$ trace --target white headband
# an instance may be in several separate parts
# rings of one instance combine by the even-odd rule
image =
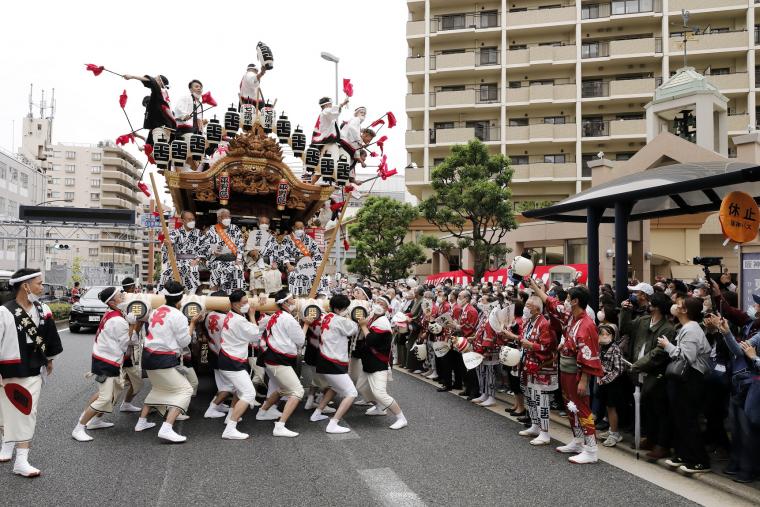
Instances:
[[[135,285],[135,282],[131,282],[129,283],[125,283],[127,284],[122,283],[122,287],[126,287]]]
[[[121,289],[115,288],[114,292],[104,301],[104,304],[106,304],[119,292],[121,292]]]
[[[163,289],[162,289],[160,293],[165,296],[175,297],[184,295],[184,293],[183,291],[176,293],[169,293],[165,288]]]
[[[12,286],[20,282],[26,281],[30,279],[35,278],[39,276],[43,276],[41,272],[37,272],[30,274],[16,278],[13,278],[9,279],[9,285]]]
[[[284,298],[277,300],[276,299],[276,304],[282,304],[286,302],[287,300],[292,298],[293,297],[289,292]]]

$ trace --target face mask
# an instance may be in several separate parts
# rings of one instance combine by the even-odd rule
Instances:
[[[229,226],[231,223],[231,219],[227,218],[225,220],[224,218],[221,222],[224,227],[229,227]]]
[[[28,292],[27,293],[28,302],[33,303],[39,302],[39,296],[38,296],[30,291]]]
[[[600,322],[604,322],[605,320],[605,313],[601,310],[597,312],[597,320]]]
[[[677,317],[678,315],[678,306],[677,304],[673,304],[671,307],[670,311],[673,316]]]
[[[246,314],[249,312],[250,308],[250,304],[245,304],[240,307],[240,313],[242,314]]]
[[[122,313],[126,312],[128,306],[126,302],[123,302],[117,305],[116,305],[118,310],[122,312]]]
[[[269,229],[269,224],[265,224],[259,224],[259,230],[264,231],[268,231]]]
[[[444,302],[444,298],[442,297],[438,297],[436,301],[440,304]]]
[[[669,287],[668,289],[665,289],[664,293],[666,294],[664,295],[670,296],[672,293],[672,291]]]
[[[304,233],[304,231],[302,230],[295,230],[294,233],[297,238],[299,238],[303,237]]]
[[[756,318],[757,314],[756,306],[752,305],[746,312],[749,317],[754,320]]]
[[[385,313],[385,311],[383,307],[377,304],[373,304],[375,305],[372,305],[372,310],[373,314],[377,315],[381,315]]]
[[[565,301],[564,304],[564,308],[566,313],[568,313],[571,311],[572,307],[571,303],[569,301]]]
[[[478,302],[477,307],[481,312],[485,310],[485,305],[483,303],[479,303]]]
[[[697,289],[693,291],[693,297],[697,298],[701,298],[702,297],[702,293],[700,289]]]
[[[602,345],[607,345],[611,343],[613,338],[609,335],[599,335],[599,343]]]
[[[522,315],[523,317],[523,319],[530,319],[531,315],[530,309],[528,307],[524,307]]]
[[[196,224],[195,221],[190,221],[186,223],[186,227],[189,229],[194,229]]]

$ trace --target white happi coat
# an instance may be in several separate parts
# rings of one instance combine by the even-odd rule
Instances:
[[[236,289],[244,289],[244,284],[243,267],[235,262],[226,262],[217,260],[215,251],[218,245],[223,248],[224,253],[230,252],[223,240],[216,231],[216,227],[214,226],[209,228],[206,233],[207,243],[207,256],[208,260],[207,264],[211,272],[211,286],[217,286],[228,293]],[[225,229],[225,232],[234,245],[236,249],[235,255],[237,260],[242,261],[244,246],[242,234],[240,228],[233,224]]]

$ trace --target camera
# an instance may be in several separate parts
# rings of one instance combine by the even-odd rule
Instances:
[[[723,257],[694,257],[692,262],[696,265],[700,265],[704,267],[709,267],[719,265],[722,263]]]

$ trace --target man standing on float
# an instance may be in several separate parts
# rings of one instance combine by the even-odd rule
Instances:
[[[208,250],[209,235],[202,234],[196,227],[195,215],[190,210],[186,210],[181,213],[182,227],[170,231],[169,238],[164,238],[164,244],[162,248],[162,260],[163,270],[160,281],[160,289],[173,278],[172,268],[169,262],[167,249],[173,247],[180,276],[180,283],[193,295],[200,285],[199,264],[204,260]]]
[[[244,245],[242,233],[239,227],[231,223],[231,215],[229,210],[221,207],[217,212],[217,223],[206,232],[208,266],[211,272],[210,282],[212,290],[223,290],[228,293],[236,289],[244,289],[243,259]]]

